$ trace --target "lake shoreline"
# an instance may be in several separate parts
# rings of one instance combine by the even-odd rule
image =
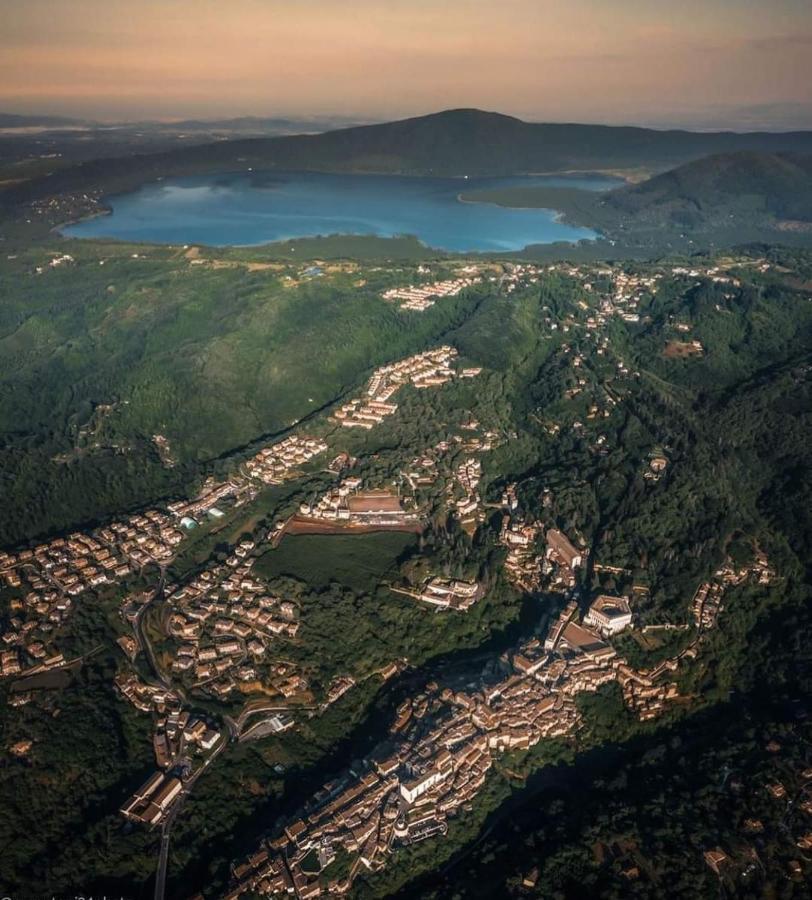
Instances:
[[[521,188],[568,186],[593,191],[606,190],[616,182],[594,175],[571,177],[412,178],[321,173],[274,173],[271,192],[257,171],[163,180],[145,185],[133,192],[103,198],[107,209],[56,229],[62,237],[110,239],[159,245],[195,244],[210,247],[257,247],[332,236],[391,238],[408,234],[429,250],[453,253],[515,253],[536,245],[563,244],[573,245],[600,237],[593,228],[566,221],[562,211],[553,207],[510,206],[479,200],[470,193]]]

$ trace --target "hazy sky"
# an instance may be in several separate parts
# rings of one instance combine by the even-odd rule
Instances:
[[[150,117],[341,114],[366,118],[393,118],[454,107],[473,106],[506,112],[537,121],[579,121],[733,127],[812,127],[812,0],[398,0],[0,0],[0,111],[43,112],[116,119]]]

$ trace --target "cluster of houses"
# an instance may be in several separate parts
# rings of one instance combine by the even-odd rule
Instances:
[[[729,560],[717,570],[711,580],[700,585],[695,593],[691,603],[691,612],[697,627],[700,631],[713,628],[716,624],[719,615],[723,610],[723,598],[728,587],[741,584],[748,580],[753,580],[762,585],[770,583],[774,575],[766,556],[759,548],[755,547],[752,561],[736,568]]]
[[[715,626],[719,615],[722,610],[722,601],[724,594],[724,585],[719,582],[704,582],[699,586],[692,599],[691,610],[696,626],[701,629],[709,629]]]
[[[194,498],[168,504],[167,509],[186,528],[194,527],[204,517],[219,519],[226,514],[216,505],[226,500],[232,507],[237,508],[254,499],[258,493],[257,482],[276,485],[299,476],[301,467],[326,450],[328,445],[319,439],[304,435],[293,435],[265,447],[244,463],[241,473],[236,473],[229,479],[219,482],[211,478],[206,481],[200,491]]]
[[[265,659],[268,648],[274,637],[294,638],[299,627],[297,606],[267,593],[267,588],[252,575],[254,542],[246,539],[238,544],[224,564],[214,564],[167,594],[168,632],[175,640],[172,658],[172,671],[181,677],[188,672],[193,684],[221,698],[239,688],[277,696],[281,702],[304,695],[309,687],[296,666],[286,661]],[[182,692],[143,680],[134,670],[119,672],[114,681],[119,692],[139,710],[153,715],[153,747],[158,770],[120,809],[125,818],[151,826],[160,825],[183,793],[185,783],[193,776],[194,758],[203,756],[202,769],[224,745],[224,737],[218,729],[183,707]],[[121,609],[126,620],[134,622],[143,606],[143,597],[127,597]],[[280,731],[292,726],[294,721],[278,715],[258,726]],[[118,641],[131,660],[138,646],[130,637]]]
[[[639,310],[641,299],[657,292],[662,273],[644,274],[627,272],[619,268],[607,267],[592,268],[565,264],[554,264],[546,267],[546,271],[562,274],[579,282],[584,292],[584,297],[575,303],[580,313],[580,319],[571,314],[562,319],[548,312],[545,322],[551,332],[560,330],[565,334],[576,328],[582,328],[597,335],[602,332],[609,321],[618,318],[629,324],[641,322]],[[604,339],[598,350],[598,355],[604,355],[608,347],[608,341]],[[610,285],[608,290],[598,286],[607,280]]]
[[[729,561],[722,565],[711,581],[703,583],[696,592],[691,604],[691,611],[697,631],[695,638],[674,656],[661,661],[654,668],[635,671],[626,666],[620,668],[619,679],[626,703],[643,720],[655,718],[661,714],[667,703],[681,700],[676,682],[663,680],[671,673],[675,672],[683,661],[695,658],[707,632],[717,625],[719,615],[723,609],[723,601],[726,591],[731,587],[750,581],[762,584],[769,584],[775,575],[766,556],[758,547],[754,547],[753,558],[749,563],[736,567]]]
[[[477,458],[472,456],[462,460],[454,471],[454,482],[448,487],[451,495],[451,506],[464,529],[470,533],[474,532],[478,526],[484,519],[484,513],[479,488],[482,475],[482,468],[481,461]],[[463,496],[455,496],[457,487]]]
[[[537,551],[537,545],[542,532],[541,526],[537,523],[529,523],[505,513],[500,532],[500,541],[507,549],[504,566],[508,579],[515,588],[528,593],[536,592],[541,587],[541,560]],[[503,501],[511,505],[511,497],[508,493]]]
[[[472,420],[462,426],[466,434],[453,434],[428,448],[410,462],[400,473],[415,494],[423,488],[432,488],[445,479],[449,507],[464,519],[479,506],[478,488],[481,477],[481,466],[475,458],[469,456],[458,464],[453,471],[444,463],[453,451],[461,450],[468,454],[489,451],[498,443],[498,433],[491,431],[479,433],[479,423]],[[465,498],[475,499],[475,506],[464,512],[460,512],[467,504]],[[475,514],[470,521],[478,520]]]
[[[481,423],[475,419],[471,418],[459,426],[463,431],[468,432],[464,435],[452,435],[451,440],[459,444],[462,449],[469,453],[486,452],[499,445],[500,439],[498,432],[492,430],[482,431]]]
[[[502,283],[504,290],[508,293],[512,293],[518,288],[524,287],[538,283],[541,276],[546,271],[545,267],[538,266],[533,264],[507,264],[502,279]]]
[[[627,666],[619,667],[618,680],[621,686],[625,704],[632,711],[643,721],[654,719],[661,715],[667,704],[678,702],[681,698],[677,683],[673,681],[663,681],[662,676],[665,672],[674,671],[678,668],[678,661],[670,660],[660,666],[656,674],[633,670]]]
[[[157,767],[163,771],[175,766],[185,775],[191,774],[192,762],[192,753],[205,753],[211,751],[218,743],[221,736],[219,731],[211,727],[202,719],[194,717],[183,707],[180,695],[171,689],[146,682],[132,670],[119,672],[113,681],[120,695],[141,712],[153,714],[153,748]],[[155,825],[161,817],[141,817],[147,805],[137,802],[143,797],[137,792],[122,810],[124,816]],[[171,800],[162,809],[162,813],[168,811]]]
[[[299,467],[327,449],[325,442],[304,436],[292,436],[260,451],[245,466],[247,476],[237,475],[223,483],[208,479],[194,498],[167,504],[167,512],[151,509],[87,533],[76,532],[17,552],[0,551],[0,582],[13,592],[9,602],[11,616],[0,640],[5,647],[0,653],[0,677],[36,673],[44,668],[64,665],[64,659],[52,647],[55,633],[72,611],[78,597],[86,591],[117,583],[151,563],[165,568],[174,558],[186,530],[197,525],[201,517],[220,518],[225,515],[216,504],[226,500],[236,507],[254,498],[257,492],[253,478],[272,485],[297,476]]]
[[[656,293],[662,274],[656,273],[649,275],[626,272],[620,269],[612,269],[599,272],[602,276],[611,278],[614,286],[614,295],[611,302],[612,312],[627,322],[636,323],[640,320],[638,310],[640,301],[644,296]]]
[[[730,284],[736,287],[741,287],[741,280],[725,272],[720,266],[703,266],[691,268],[680,266],[676,266],[671,268],[671,274],[677,276],[692,280],[706,278],[717,284]],[[759,271],[766,271],[770,268],[768,264],[763,266],[757,266]]]
[[[31,217],[26,220],[30,223],[34,218],[56,226],[69,221],[76,221],[85,217],[98,214],[104,208],[101,201],[102,191],[98,190],[83,192],[58,194],[31,201],[28,205]]]
[[[193,750],[209,752],[218,744],[221,733],[200,718],[192,716],[183,706],[180,694],[164,686],[147,683],[133,671],[121,671],[115,676],[114,683],[119,693],[138,710],[153,715],[153,748],[158,768],[165,770],[184,761],[190,762],[189,758]]]
[[[0,576],[14,593],[9,601],[10,619],[0,639],[6,648],[2,657],[2,675],[36,671],[56,658],[53,642],[55,633],[71,613],[78,597],[86,591],[114,583],[152,562],[162,566],[172,559],[183,536],[171,517],[155,509],[118,521],[89,533],[74,533],[14,553],[0,552]]]
[[[154,714],[153,747],[158,767],[164,769],[175,764],[184,753],[188,753],[194,745],[206,751],[211,750],[216,744],[221,734],[204,721],[191,715],[188,710],[183,709],[181,698],[176,691],[146,682],[133,671],[121,671],[115,676],[114,683],[119,694],[141,712]]]
[[[180,703],[179,695],[171,689],[145,682],[140,676],[133,671],[121,671],[115,676],[114,683],[116,688],[123,698],[127,700],[139,711],[147,713],[154,712],[159,715],[163,714],[167,709],[179,707]]]
[[[481,281],[479,277],[470,275],[424,285],[412,285],[392,288],[383,292],[382,297],[389,301],[398,302],[401,309],[415,311],[424,311],[432,306],[439,298],[456,296],[464,289]]]
[[[362,482],[361,477],[348,477],[327,491],[320,497],[312,502],[305,501],[300,504],[298,512],[301,516],[323,520],[346,521],[350,520],[349,498],[360,489]]]
[[[172,672],[189,679],[192,685],[222,698],[237,690],[249,691],[256,689],[290,698],[305,693],[308,683],[291,663],[272,658],[268,647],[276,638],[292,639],[299,630],[298,609],[294,603],[269,594],[266,585],[252,575],[253,558],[249,555],[254,547],[252,540],[240,542],[226,562],[209,567],[172,592],[167,599],[171,612],[168,621],[168,632],[175,639]]]
[[[632,325],[642,322],[640,307],[643,300],[657,293],[660,283],[669,271],[659,271],[646,273],[627,271],[620,267],[606,266],[595,267],[556,263],[545,267],[533,266],[507,266],[507,273],[503,278],[508,291],[534,283],[545,273],[555,273],[578,281],[584,293],[571,313],[562,317],[545,308],[544,322],[550,333],[583,330],[595,338],[598,356],[610,355],[609,342],[604,330],[611,319],[619,319]],[[670,269],[670,274],[691,281],[694,286],[704,281],[740,287],[741,281],[717,266],[706,266],[690,268],[677,266]],[[670,342],[666,346],[666,355],[678,357],[702,356],[705,348],[698,339]],[[690,323],[674,320],[669,324],[683,335],[691,330]],[[581,375],[569,393],[574,397],[586,387],[586,379]],[[618,374],[624,377],[632,374],[623,361],[617,360]],[[734,293],[726,293],[724,297],[731,298]]]
[[[555,263],[545,266],[522,264],[508,264],[502,280],[508,293],[529,285],[536,284],[544,274],[563,275],[578,281],[586,294],[597,296],[598,302],[597,307],[582,300],[578,302],[579,309],[589,313],[585,323],[587,330],[596,330],[607,323],[610,317],[618,317],[629,323],[640,322],[638,307],[642,297],[656,292],[663,273],[644,274],[629,272],[619,268],[578,266],[566,263]],[[566,333],[574,326],[575,320],[569,318],[562,320],[548,316],[547,323],[552,330],[560,329]],[[611,282],[611,290],[607,292],[599,291],[595,282],[607,281]]]
[[[508,551],[504,565],[508,578],[513,585],[524,592],[533,592],[545,587],[554,591],[565,592],[576,585],[576,571],[584,564],[588,551],[576,547],[561,530],[553,528],[545,529],[540,522],[529,522],[514,513],[504,512],[499,541]],[[516,510],[515,487],[509,485],[502,502],[503,509]],[[539,546],[543,543],[543,555]]]
[[[292,435],[277,443],[260,451],[245,464],[245,470],[251,478],[255,478],[266,484],[280,484],[297,475],[300,467],[327,450],[327,444],[322,440],[306,436]]]
[[[412,590],[404,588],[391,588],[394,592],[404,594],[438,609],[447,610],[466,611],[484,596],[484,587],[479,583],[436,576],[427,579],[421,590]]]
[[[427,388],[442,385],[456,377],[475,377],[481,369],[470,368],[454,369],[453,364],[458,354],[455,348],[445,345],[438,348],[418,354],[376,369],[367,385],[363,396],[345,403],[333,413],[332,419],[344,427],[370,430],[396,411],[398,406],[390,400],[402,386],[410,383],[417,388]]]

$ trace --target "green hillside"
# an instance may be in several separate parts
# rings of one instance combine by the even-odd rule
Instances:
[[[466,199],[509,206],[550,208],[562,211],[569,221],[599,229],[605,236],[628,247],[637,245],[660,246],[662,241],[697,240],[700,236],[721,246],[747,241],[783,240],[808,241],[812,230],[812,155],[743,151],[704,157],[643,181],[600,194],[571,188],[545,187],[517,187],[474,192],[464,195]]]
[[[654,177],[641,184],[613,192],[606,197],[604,206],[624,216],[632,216],[638,224],[653,222],[678,225],[693,228],[727,224],[732,220],[754,221],[769,218],[779,221],[787,220],[812,222],[812,156],[742,152],[712,156],[690,163]]]
[[[239,263],[240,251],[218,251],[210,262],[203,255],[191,259],[173,249],[73,243],[74,260],[52,268],[48,263],[60,251],[39,247],[0,263],[0,492],[8,499],[0,527],[0,543],[7,544],[77,522],[90,521],[180,491],[222,457],[265,435],[279,433],[357,385],[371,368],[434,343],[465,314],[466,300],[457,297],[417,319],[380,300],[380,292],[398,279],[398,271],[377,270],[360,279],[353,265],[336,266],[319,278],[301,278],[302,267],[295,264]],[[175,466],[163,465],[153,440],[155,433],[168,438]]]

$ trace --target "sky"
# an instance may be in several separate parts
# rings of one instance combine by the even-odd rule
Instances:
[[[812,128],[812,2],[806,0],[421,0],[0,0],[0,111],[116,120],[266,116],[347,116],[361,120],[387,120],[462,106],[496,110],[529,120],[744,129]]]

